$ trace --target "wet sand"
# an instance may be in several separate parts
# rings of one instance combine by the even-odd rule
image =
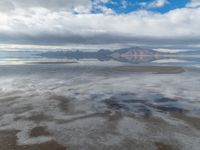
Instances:
[[[30,133],[30,137],[35,137],[44,136],[48,136],[51,134],[47,132],[45,128],[45,127],[38,126],[40,127],[36,127],[32,129]]]
[[[67,150],[71,148],[69,147],[63,146],[59,144],[54,141],[50,141],[42,144],[28,145],[19,146],[17,143],[17,139],[15,133],[16,135],[17,131],[1,131],[0,134],[0,149],[3,150]],[[174,148],[174,146],[162,143],[163,142],[155,142],[155,150],[179,150],[176,148]],[[123,146],[127,148],[124,149],[127,149],[128,147],[132,149],[134,144],[134,141],[131,141],[127,140],[124,144]],[[114,149],[120,150],[122,148],[123,150],[123,147],[118,147],[120,148],[115,147],[111,147],[109,148],[104,148],[105,150]],[[142,148],[142,144],[140,147]]]
[[[8,123],[1,124],[0,137],[0,149],[3,150],[58,150],[68,150],[84,149],[91,150],[95,149],[102,150],[127,150],[135,148],[138,150],[182,150],[182,143],[178,139],[174,137],[174,133],[182,135],[193,136],[194,139],[199,134],[193,133],[199,130],[198,126],[200,119],[186,116],[185,112],[173,109],[161,109],[161,113],[165,116],[167,112],[172,118],[170,117],[164,118],[160,116],[154,116],[151,112],[144,109],[139,109],[136,111],[129,110],[128,106],[133,103],[135,103],[150,107],[160,110],[160,108],[155,107],[147,102],[140,100],[132,100],[122,98],[116,99],[114,97],[102,102],[107,105],[107,111],[88,114],[84,113],[80,115],[76,112],[72,102],[68,102],[73,100],[63,96],[53,95],[49,97],[48,101],[52,102],[55,101],[57,104],[53,111],[59,110],[64,116],[59,116],[62,118],[55,118],[57,116],[47,117],[47,113],[42,111],[38,114],[31,113],[31,116],[26,119],[26,117],[16,118],[12,124],[15,123],[19,124],[19,130],[14,130],[15,126],[11,127],[13,130],[3,129],[4,128],[10,128]],[[31,140],[43,137],[50,137],[50,139],[45,142],[30,144],[21,143],[21,138],[26,135],[28,137],[22,140]],[[29,130],[23,133],[27,123],[32,123]],[[175,124],[167,121],[174,119],[175,118]],[[175,101],[177,100],[163,100],[163,102]],[[56,125],[55,127],[51,128],[52,123]],[[67,115],[72,115],[72,117],[63,117]],[[20,134],[24,135],[22,137],[18,135]],[[40,126],[43,124],[48,126]],[[136,105],[134,106],[140,108]],[[123,101],[119,100],[123,99]]]
[[[66,150],[66,147],[63,146],[54,141],[50,141],[45,143],[40,144],[28,145],[21,145],[21,146],[17,144],[17,139],[16,135],[18,131],[13,130],[10,130],[6,131],[0,131],[0,150]]]
[[[102,150],[120,150],[122,149],[127,150],[135,148],[138,150],[148,149],[151,150],[181,150],[181,149],[173,138],[169,140],[162,137],[163,138],[155,137],[159,135],[158,131],[165,133],[165,130],[169,130],[170,125],[162,119],[158,118],[151,117],[145,118],[140,118],[124,113],[116,111],[106,112],[101,114],[97,114],[81,117],[63,122],[60,124],[65,124],[67,128],[67,124],[74,124],[76,129],[76,122],[83,122],[84,127],[84,120],[91,119],[99,118],[103,118],[107,120],[103,126],[98,129],[92,131],[94,135],[89,134],[86,132],[92,132],[87,129],[84,131],[79,131],[85,135],[82,137],[87,139],[93,137],[94,139],[93,143],[89,143],[87,142],[82,145],[81,143],[71,144],[67,142],[63,145],[55,141],[60,139],[59,138],[55,140],[49,140],[49,141],[36,144],[22,144],[18,143],[17,134],[21,131],[11,130],[0,130],[0,149],[3,150],[69,150],[86,149],[91,150],[95,149]],[[43,136],[54,136],[48,132],[46,127],[39,126],[30,130],[29,135],[30,138],[35,138]],[[116,144],[111,144],[105,145],[99,141],[98,141],[100,137],[106,138],[105,134],[106,135],[110,135],[109,134],[113,135],[113,140],[117,140],[117,142],[113,142]],[[124,138],[119,141],[116,137],[121,135],[117,132],[123,128],[122,132],[133,134],[132,136],[128,135]],[[76,136],[79,136],[75,128],[71,130],[75,132],[74,136],[74,140],[82,140],[80,139],[76,139]],[[148,123],[148,126],[144,128],[143,123]],[[150,130],[144,134],[142,130],[146,130]],[[88,128],[93,128],[93,126],[88,126]],[[142,134],[138,138],[138,133]],[[122,126],[123,124],[126,126],[125,128]],[[65,130],[61,132],[67,132]],[[148,133],[150,135],[144,135]],[[118,125],[122,127],[119,128]],[[107,140],[112,141],[112,139]],[[130,125],[126,124],[129,123]],[[176,128],[172,129],[175,130]]]
[[[117,66],[119,67],[114,67],[111,69],[115,72],[122,72],[127,73],[125,72],[141,73],[149,72],[161,74],[172,74],[185,72],[185,71],[182,67],[168,66]]]

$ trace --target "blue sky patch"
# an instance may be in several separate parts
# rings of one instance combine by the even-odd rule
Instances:
[[[125,14],[133,12],[139,10],[148,10],[153,12],[164,13],[165,13],[171,10],[179,8],[183,8],[187,5],[186,4],[190,2],[190,0],[166,0],[166,3],[162,4],[164,5],[159,5],[159,3],[155,3],[159,1],[160,0],[111,0],[105,3],[98,0],[92,0],[94,3],[94,7],[92,8],[92,12],[95,13],[102,13],[102,12],[101,8],[103,7],[108,8],[112,10],[118,14]],[[158,4],[158,6],[155,5]]]

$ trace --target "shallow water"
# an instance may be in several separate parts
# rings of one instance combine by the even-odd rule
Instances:
[[[118,150],[116,149],[166,150],[164,149],[198,150],[200,146],[200,79],[200,69],[194,65],[179,62],[173,66],[181,66],[184,71],[176,72],[155,72],[150,69],[141,71],[132,69],[128,71],[122,69],[115,70],[116,67],[128,66],[134,68],[134,64],[121,63],[112,61],[102,62],[94,60],[82,60],[77,63],[69,64],[31,64],[11,65],[5,64],[0,66],[0,145],[5,145],[4,132],[8,132],[11,137],[16,135],[16,143],[14,147],[19,149],[23,146],[29,150],[36,145],[44,144],[53,141],[58,148],[90,150],[95,149],[103,150],[108,149]],[[172,64],[166,63],[161,65],[157,63],[158,66],[172,66]],[[149,69],[156,64],[153,63],[148,65]],[[12,148],[8,147],[0,147],[3,150]],[[52,142],[49,146],[48,149],[51,149]]]

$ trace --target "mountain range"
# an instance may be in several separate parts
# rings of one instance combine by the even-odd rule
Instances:
[[[65,58],[70,59],[74,59],[78,60],[83,59],[97,59],[101,61],[114,60],[122,62],[127,62],[136,63],[147,62],[155,60],[162,56],[166,55],[169,53],[158,52],[154,50],[145,48],[137,47],[132,47],[130,48],[126,48],[115,50],[101,49],[95,52],[89,52],[77,50],[75,51],[54,51],[50,52],[50,51],[39,54],[40,56],[48,58],[63,59]]]

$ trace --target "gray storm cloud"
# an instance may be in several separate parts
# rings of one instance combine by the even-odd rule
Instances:
[[[110,13],[94,14],[90,13],[90,11],[92,4],[90,0],[51,0],[47,1],[43,0],[9,0],[11,1],[3,0],[0,3],[0,44],[22,44],[45,45],[63,45],[72,43],[73,44],[95,44],[130,43],[148,45],[170,45],[173,47],[187,47],[188,45],[192,45],[196,47],[200,46],[200,29],[199,31],[200,22],[199,18],[200,14],[200,8],[196,7],[188,7],[180,9],[176,9],[164,14],[154,13],[142,10],[133,12],[128,14],[108,14]],[[191,3],[187,5],[193,4]]]
[[[0,11],[11,11],[18,8],[26,9],[34,7],[39,7],[46,8],[50,10],[59,11],[61,10],[70,11],[77,7],[83,7],[87,8],[91,6],[91,1],[89,0],[1,0],[0,3]]]

